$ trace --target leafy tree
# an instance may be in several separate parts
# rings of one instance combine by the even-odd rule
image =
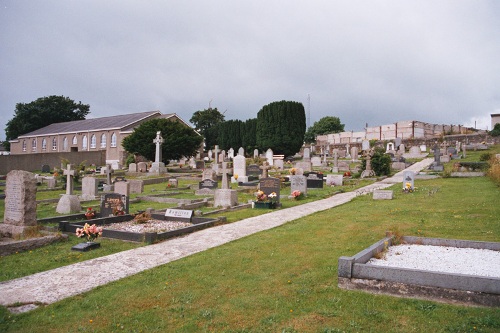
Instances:
[[[308,128],[305,134],[304,141],[307,143],[311,143],[315,142],[316,136],[319,135],[335,133],[343,132],[345,125],[341,123],[338,117],[331,116],[327,116],[322,118],[316,122],[312,126]]]
[[[240,132],[241,136],[241,145],[245,150],[247,152],[253,152],[253,150],[257,148],[256,137],[257,118],[253,118],[247,120],[241,124],[241,128]]]
[[[217,125],[225,121],[225,116],[219,112],[217,108],[213,108],[209,107],[208,109],[196,111],[191,118],[190,121],[194,125],[196,130],[205,137],[205,142],[207,149],[218,143],[216,141],[217,137],[214,137],[215,132],[212,129]]]
[[[491,136],[500,136],[500,123],[496,123],[494,127],[489,133]]]
[[[57,123],[78,120],[83,120],[89,112],[90,106],[79,102],[78,104],[68,97],[51,95],[53,96],[43,97],[29,103],[17,103],[14,117],[8,121],[5,129],[6,137],[6,141],[14,139],[23,134],[31,132],[49,125],[53,123]]]
[[[237,150],[242,145],[241,134],[240,130],[243,123],[241,120],[231,120],[218,124],[217,128],[218,136],[217,138],[219,147],[224,150],[228,150],[228,149],[232,148]]]
[[[375,147],[374,152],[371,158],[371,166],[373,170],[377,176],[389,175],[391,170],[391,159],[390,155],[385,153],[385,149],[382,147]],[[363,156],[361,168],[363,170],[367,169],[366,168],[366,160]]]
[[[287,156],[293,155],[299,151],[302,146],[306,127],[306,120],[304,107],[302,103],[291,101],[273,102],[265,106],[257,113],[256,135],[256,141],[258,146],[262,149],[266,149],[271,148],[275,154],[283,154]]]
[[[154,160],[155,156],[155,145],[153,142],[156,136],[156,131],[161,131],[162,136],[164,141],[162,145],[162,161],[166,164],[172,159],[178,159],[195,155],[203,140],[202,136],[196,133],[193,129],[178,122],[162,118],[157,118],[145,122],[135,128],[134,132],[123,140],[122,145],[127,152],[141,155],[150,160]]]

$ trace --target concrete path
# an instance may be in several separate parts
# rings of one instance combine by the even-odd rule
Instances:
[[[236,222],[206,229],[156,244],[126,251],[74,264],[16,279],[0,283],[0,304],[8,307],[13,312],[24,312],[32,310],[41,304],[49,304],[90,290],[96,287],[188,256],[244,237],[261,231],[270,229],[299,218],[349,202],[358,195],[389,187],[396,183],[402,183],[402,171],[394,176],[364,187],[353,192],[343,193],[321,200],[286,209],[282,209]],[[426,159],[413,165],[406,169],[418,172],[431,164],[434,159]]]

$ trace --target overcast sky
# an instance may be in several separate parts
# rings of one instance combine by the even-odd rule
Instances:
[[[194,112],[213,106],[225,113],[226,120],[255,118],[262,106],[274,101],[290,100],[304,103],[311,124],[325,116],[338,116],[347,130],[361,130],[365,125],[374,126],[409,120],[441,124],[461,124],[490,130],[490,113],[500,113],[500,0],[386,0],[345,1],[323,0],[242,1],[102,0],[0,0],[0,139],[5,139],[5,123],[13,117],[16,103],[28,103],[44,96],[62,95],[91,106],[89,118],[154,110],[178,115],[188,122]]]

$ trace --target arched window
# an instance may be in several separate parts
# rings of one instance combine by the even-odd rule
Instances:
[[[57,150],[57,139],[54,137],[52,140],[52,150],[55,150],[53,151]]]
[[[26,151],[27,149],[27,145],[25,140],[23,140],[22,147],[22,151]]]
[[[36,139],[32,139],[32,151],[36,151],[37,149],[37,143]]]
[[[106,148],[106,134],[102,134],[101,136],[100,147],[102,148]]]
[[[43,150],[45,151],[47,147],[47,141],[44,137],[42,140],[42,150]]]
[[[67,151],[68,149],[68,141],[67,137],[64,137],[63,142],[63,151]]]
[[[82,139],[82,149],[85,150],[87,149],[87,137],[85,134]]]
[[[114,133],[112,133],[111,138],[111,147],[116,147],[117,143],[117,141],[116,134]]]
[[[77,138],[75,135],[72,140],[72,144],[75,145],[77,145]]]
[[[96,148],[96,136],[94,135],[91,136],[91,141],[90,148]]]

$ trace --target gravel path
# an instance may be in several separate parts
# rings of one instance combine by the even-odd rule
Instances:
[[[500,252],[491,250],[481,249],[463,248],[447,247],[424,245],[416,245],[400,244],[402,245],[390,246],[382,259],[371,258],[367,263],[373,265],[413,269],[440,272],[483,276],[500,278]]]
[[[155,232],[157,233],[171,231],[191,226],[194,224],[188,222],[170,221],[156,220],[152,219],[144,223],[138,223],[134,220],[125,222],[104,225],[105,230],[106,229],[141,233],[148,232],[152,233]]]

